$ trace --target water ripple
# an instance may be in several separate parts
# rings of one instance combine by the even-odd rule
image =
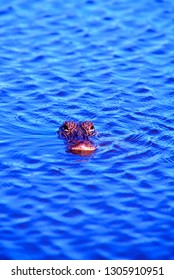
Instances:
[[[1,190],[0,215],[1,219],[0,236],[0,259],[173,259],[173,187],[174,183],[173,170],[174,157],[173,84],[173,3],[164,1],[155,1],[145,0],[138,2],[128,0],[97,3],[91,0],[67,1],[60,0],[58,10],[56,1],[44,1],[43,5],[35,1],[30,1],[25,4],[18,0],[13,3],[3,3],[0,9],[1,59],[1,71],[0,75],[1,87],[1,121],[0,125],[1,137],[0,143],[1,151],[0,158]],[[57,137],[56,131],[65,120],[83,121],[88,120],[93,121],[98,132],[97,139],[98,149],[90,156],[84,157],[67,152],[63,141]]]

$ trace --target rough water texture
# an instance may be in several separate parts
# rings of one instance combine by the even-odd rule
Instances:
[[[133,1],[134,0],[106,1],[83,0],[75,1],[27,1],[17,0],[15,1],[1,1],[0,14],[0,62],[1,66],[0,75],[1,104],[0,117],[0,149],[0,187],[0,259],[174,259],[174,117],[174,1],[151,0]],[[82,121],[91,119],[99,133],[99,147],[91,156],[84,157],[66,152],[63,141],[57,138],[56,131],[65,120]]]

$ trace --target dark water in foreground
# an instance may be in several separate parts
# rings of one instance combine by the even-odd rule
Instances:
[[[137,1],[124,0],[103,2],[90,0],[68,1],[18,1],[1,1],[0,16],[0,31],[1,35],[0,54],[0,88],[1,92],[0,129],[0,180],[0,259],[174,259],[174,90],[174,1],[147,0]],[[84,157],[66,152],[63,141],[57,138],[56,131],[64,120],[92,120],[100,134],[98,150],[90,156]]]

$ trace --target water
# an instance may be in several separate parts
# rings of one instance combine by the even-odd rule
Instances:
[[[174,1],[147,0],[137,1],[124,0],[104,2],[91,0],[67,1],[18,1],[1,1],[0,16],[1,49],[0,61],[1,67],[0,76],[1,90],[0,131],[1,135],[0,172],[1,183],[0,194],[0,259],[174,259],[174,177],[173,173],[174,159],[174,27]],[[66,148],[63,141],[57,137],[56,131],[65,120],[81,121],[92,120],[99,134],[99,147],[92,155],[83,157],[66,152]]]

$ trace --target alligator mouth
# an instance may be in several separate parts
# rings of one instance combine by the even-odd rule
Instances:
[[[76,154],[85,155],[89,155],[96,150],[97,147],[94,144],[87,140],[81,141],[83,140],[77,140],[79,141],[75,141],[77,142],[73,144],[69,147],[69,151]]]

